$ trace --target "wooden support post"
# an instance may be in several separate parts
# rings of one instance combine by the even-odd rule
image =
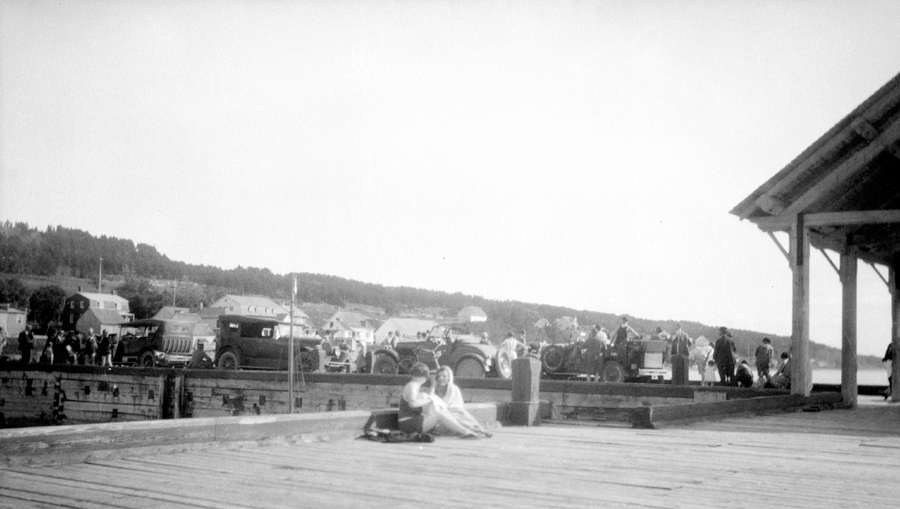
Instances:
[[[790,235],[790,246],[792,262],[792,296],[792,318],[791,393],[807,396],[811,393],[811,373],[809,367],[809,249],[809,231],[804,222],[803,214],[797,214],[796,219],[792,227]]]
[[[897,361],[900,350],[900,323],[897,322],[900,320],[900,280],[898,280],[898,270],[900,270],[900,256],[895,255],[894,261],[889,271],[889,285],[891,297],[892,323],[892,338],[894,357],[892,362],[891,399],[894,403],[900,401],[900,362]]]
[[[840,259],[840,272],[842,288],[842,338],[841,389],[843,403],[849,407],[855,407],[857,403],[857,391],[858,387],[857,374],[857,270],[858,266],[855,246],[848,246]]]
[[[512,400],[510,405],[509,418],[510,422],[515,425],[529,426],[540,425],[539,410],[540,376],[542,368],[541,362],[536,356],[527,355],[522,358],[516,359],[512,364]]]

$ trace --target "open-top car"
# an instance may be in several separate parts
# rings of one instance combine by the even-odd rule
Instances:
[[[663,362],[668,343],[664,341],[640,338],[623,342],[617,346],[610,346],[605,350],[602,361],[601,378],[604,382],[619,383],[627,381],[648,382],[652,380],[662,381],[665,373]],[[549,345],[541,350],[541,358],[545,375],[551,378],[575,378],[588,374],[589,367],[586,361],[585,342],[580,342]]]
[[[288,370],[289,343],[290,325],[280,322],[273,318],[233,315],[221,315],[218,320],[219,335],[216,356],[218,369],[263,369]],[[300,337],[294,336],[294,351],[297,368],[307,372],[317,371],[321,369],[321,361],[324,357],[320,347],[322,339],[317,337]]]
[[[138,365],[145,367],[184,365],[188,363],[199,342],[210,357],[214,358],[216,350],[216,334],[209,325],[203,322],[167,319],[143,319],[120,324],[119,343],[113,359],[116,364]]]
[[[372,373],[381,374],[406,374],[414,362],[423,362],[433,370],[444,365],[450,366],[455,376],[465,378],[482,378],[490,376],[508,379],[512,373],[511,361],[509,353],[483,341],[477,336],[462,334],[449,334],[443,337],[432,336],[425,340],[399,342],[396,349],[386,346],[376,349],[374,356]]]

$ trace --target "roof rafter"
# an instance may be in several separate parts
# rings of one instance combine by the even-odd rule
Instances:
[[[789,216],[802,212],[817,201],[831,192],[848,179],[863,169],[885,150],[896,156],[900,153],[900,146],[895,145],[900,137],[900,120],[893,123],[873,140],[868,146],[856,153],[834,170],[829,173],[820,181],[794,200],[790,204],[782,213]]]

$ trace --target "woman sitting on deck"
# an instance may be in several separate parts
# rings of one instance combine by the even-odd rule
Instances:
[[[428,380],[429,370],[424,363],[415,363],[410,370],[413,379],[404,387],[401,397],[398,414],[399,430],[407,434],[430,432],[439,424],[450,433],[458,435],[462,438],[479,438],[478,434],[460,424],[457,420],[449,411],[445,403],[433,394],[433,388],[427,392],[421,390],[424,383]]]
[[[473,432],[491,438],[491,434],[464,408],[464,401],[459,387],[454,384],[454,374],[449,366],[442,366],[436,372],[434,393],[445,403],[451,415],[463,426]],[[437,434],[442,434],[443,428],[440,424],[435,430]]]

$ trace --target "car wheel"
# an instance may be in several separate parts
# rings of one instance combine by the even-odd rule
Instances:
[[[241,368],[242,360],[239,353],[233,350],[228,350],[219,357],[218,364],[218,369],[229,370],[236,370]]]
[[[495,358],[496,371],[498,378],[507,379],[511,378],[512,372],[512,361],[508,351],[504,349],[501,349],[497,351]]]
[[[139,358],[139,365],[142,367],[156,367],[157,363],[156,364],[156,359],[153,351],[148,350],[142,353]]]
[[[564,349],[557,345],[551,345],[542,353],[542,363],[545,371],[549,373],[555,373],[560,371],[564,366],[566,359],[566,355]]]
[[[394,375],[398,374],[399,365],[397,361],[392,357],[386,354],[379,354],[375,356],[372,371],[373,374],[381,374]]]
[[[315,372],[319,370],[318,352],[314,351],[302,351],[299,355],[299,360],[298,365],[301,371],[306,372]]]
[[[623,367],[617,361],[610,361],[603,366],[602,375],[603,382],[614,383],[622,383],[625,379],[625,372]]]
[[[484,378],[486,373],[483,364],[480,360],[470,357],[468,357],[461,360],[456,366],[454,370],[454,375],[461,378]]]

